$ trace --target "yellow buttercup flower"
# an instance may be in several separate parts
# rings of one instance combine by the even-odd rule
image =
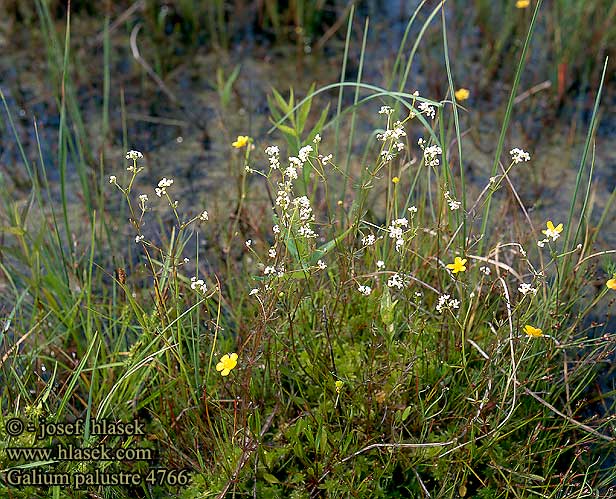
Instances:
[[[455,257],[454,262],[455,263],[449,264],[448,263],[447,268],[451,270],[455,274],[459,272],[463,272],[467,269],[465,265],[467,261],[467,259],[463,259],[460,257]]]
[[[340,393],[343,387],[344,383],[344,382],[340,380],[336,380],[338,381],[335,381],[335,388],[337,393]]]
[[[392,182],[395,184],[398,184],[400,182],[400,178],[396,176],[392,178]]]
[[[524,328],[525,333],[529,336],[534,337],[539,337],[543,336],[543,334],[542,329],[538,328],[536,328],[530,325],[526,325]]]
[[[457,101],[463,101],[468,99],[470,95],[470,91],[468,89],[464,88],[459,88],[461,89],[456,90],[454,94]]]
[[[616,274],[614,274],[612,279],[609,279],[606,283],[606,285],[609,289],[616,290]]]
[[[515,6],[519,9],[523,9],[529,7],[530,3],[530,0],[517,0]]]
[[[220,360],[216,366],[216,370],[221,372],[221,376],[228,376],[231,370],[236,367],[237,363],[238,356],[235,352],[230,354],[225,354]]]
[[[233,147],[238,149],[243,147],[247,145],[249,141],[250,137],[248,136],[243,136],[241,135],[236,137],[238,138],[232,144]]]

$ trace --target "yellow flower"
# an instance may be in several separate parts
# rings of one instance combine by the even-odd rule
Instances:
[[[530,4],[530,0],[517,0],[515,6],[517,7],[515,8],[522,9],[527,8]]]
[[[465,88],[461,88],[455,91],[455,97],[457,101],[463,101],[468,99],[470,95],[470,91]]]
[[[242,135],[236,137],[238,138],[232,144],[233,147],[238,149],[243,147],[247,145],[249,141],[250,137],[248,136],[240,136]]]
[[[236,368],[238,356],[235,352],[230,354],[225,354],[220,360],[216,366],[216,370],[221,372],[221,376],[227,376],[233,368]]]
[[[542,329],[538,328],[536,328],[530,325],[526,325],[524,328],[525,333],[529,336],[534,337],[539,337],[543,336],[543,334]]]
[[[448,263],[447,268],[451,270],[455,274],[459,272],[463,272],[467,269],[465,265],[467,261],[467,259],[463,259],[459,257],[455,257],[454,262],[455,263],[449,264]]]
[[[396,176],[392,178],[392,182],[395,184],[398,184],[400,182],[400,178]]]
[[[613,278],[608,280],[606,283],[606,285],[609,289],[616,290],[616,274],[614,274]]]
[[[340,380],[336,380],[338,381],[335,381],[335,388],[337,393],[340,393],[343,387],[344,383],[344,382]]]
[[[542,230],[542,233],[551,238],[555,241],[560,235],[560,234],[563,230],[563,225],[562,223],[558,224],[559,225],[555,227],[552,221],[548,220],[546,224],[547,229],[546,230]]]

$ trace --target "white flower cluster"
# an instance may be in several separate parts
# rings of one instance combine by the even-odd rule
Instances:
[[[372,290],[372,288],[366,285],[361,285],[358,287],[358,291],[364,295],[367,296],[371,294]]]
[[[423,113],[428,117],[432,119],[434,119],[435,115],[435,108],[426,102],[420,102],[418,105],[419,110]]]
[[[380,110],[379,110],[378,114],[384,114],[389,116],[390,115],[393,113],[393,109],[389,106],[381,106]]]
[[[139,205],[142,212],[145,212],[147,207],[146,205],[148,201],[148,198],[147,194],[143,194],[139,195]]]
[[[131,150],[127,152],[126,157],[127,160],[132,160],[134,161],[138,159],[142,159],[143,158],[143,154],[140,152],[135,150]]]
[[[308,145],[306,145],[299,150],[298,155],[299,159],[303,165],[308,159],[309,155],[313,150],[312,146]]]
[[[447,202],[451,211],[453,211],[458,210],[461,206],[461,202],[454,200],[451,196],[449,191],[446,191],[444,195],[445,199]]]
[[[310,228],[310,223],[314,221],[314,215],[309,200],[306,196],[302,196],[293,200],[293,205],[298,211],[300,226],[298,230],[299,234],[306,238],[316,238],[317,234]]]
[[[399,252],[401,247],[404,245],[404,241],[403,237],[405,233],[404,229],[408,228],[409,224],[408,220],[405,218],[400,218],[392,221],[390,225],[387,230],[391,239],[395,239],[395,249]]]
[[[276,275],[281,278],[284,274],[285,270],[284,266],[281,265],[277,270],[274,266],[266,266],[264,269],[264,275],[268,276],[269,275],[274,276],[272,275]]]
[[[459,309],[460,304],[459,300],[455,299],[451,299],[450,295],[444,294],[439,297],[438,302],[435,308],[438,313],[442,313],[446,309],[454,310],[455,309]]]
[[[392,287],[396,287],[400,290],[403,286],[403,282],[399,274],[395,273],[387,282],[387,286],[391,288]]]
[[[371,246],[375,244],[376,240],[375,236],[372,234],[368,234],[362,238],[362,244],[365,246]]]
[[[515,148],[509,151],[513,162],[515,165],[524,161],[529,161],[530,157],[529,153],[524,151],[524,150],[517,148]]]
[[[537,290],[538,292],[537,288],[533,288],[530,283],[523,283],[519,286],[518,290],[521,294],[525,296],[530,293],[536,296]]]
[[[438,156],[442,155],[442,150],[440,146],[434,145],[426,147],[426,142],[423,138],[419,138],[418,145],[424,150],[424,157],[425,165],[431,167],[437,167],[440,163]]]
[[[174,179],[168,179],[165,177],[159,181],[158,186],[155,190],[157,196],[160,197],[167,194],[167,193],[166,189],[172,185],[174,181],[172,180]]]
[[[298,178],[298,170],[302,168],[309,158],[310,154],[314,150],[312,146],[306,145],[299,150],[298,156],[289,157],[289,166],[282,173],[282,181],[278,182],[278,189],[276,194],[275,205],[280,208],[282,225],[288,227],[295,221],[299,223],[296,231],[299,235],[308,239],[316,238],[318,236],[311,227],[311,223],[315,221],[312,209],[310,205],[310,200],[305,196],[293,198],[293,181]],[[280,170],[279,153],[279,149],[275,146],[269,146],[265,151],[269,158],[271,170]],[[277,224],[273,229],[276,234],[280,233],[280,228]]]
[[[333,154],[329,154],[327,155],[320,155],[318,156],[321,161],[323,164],[324,165],[330,162],[333,158]]]
[[[270,146],[265,149],[265,152],[268,157],[270,164],[270,168],[276,170],[280,168],[279,154],[279,150],[278,146]]]
[[[208,212],[204,210],[199,216],[199,219],[202,221],[208,221],[209,219],[209,214]]]
[[[191,277],[191,289],[199,291],[203,293],[207,292],[207,286],[203,280],[201,279],[197,279],[197,277]]]
[[[388,129],[383,133],[378,133],[376,137],[378,141],[386,142],[390,141],[389,147],[386,148],[380,153],[385,161],[389,161],[395,157],[395,151],[399,152],[403,150],[405,146],[403,142],[400,141],[401,138],[406,136],[406,133],[401,122],[399,121],[394,122],[392,127],[390,128],[388,119]]]

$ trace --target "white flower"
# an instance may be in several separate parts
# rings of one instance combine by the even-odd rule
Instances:
[[[199,216],[199,218],[201,221],[205,221],[209,220],[209,216],[208,212],[204,210]]]
[[[530,293],[534,294],[535,296],[537,292],[537,288],[533,288],[530,283],[523,283],[519,286],[518,291],[525,296]]]
[[[455,200],[450,196],[450,192],[446,190],[444,197],[448,204],[451,211],[454,211],[459,209],[461,205],[461,202]]]
[[[549,242],[549,239],[538,240],[537,245],[538,247],[542,248],[544,247],[546,242]]]
[[[491,270],[490,268],[486,266],[481,266],[479,270],[485,275],[488,276],[491,274]]]
[[[127,160],[135,160],[143,158],[143,156],[141,152],[135,150],[131,150],[127,152],[126,157]]]
[[[442,313],[443,309],[451,309],[449,310],[459,309],[460,305],[460,301],[456,299],[452,299],[449,294],[444,294],[439,297],[438,303],[435,308],[438,313]]]
[[[250,248],[252,244],[252,239],[251,241],[250,239],[245,242],[246,247]]]
[[[276,249],[272,247],[272,248],[269,249],[268,254],[270,258],[275,258],[276,256]]]
[[[418,210],[416,206],[411,206],[408,210],[411,214],[411,216],[416,213],[418,212]]]
[[[275,224],[277,225],[274,225],[272,229],[274,231],[272,232],[276,234],[280,233],[280,229],[279,225]]]
[[[435,308],[438,313],[442,313],[443,309],[446,308],[447,303],[450,299],[450,295],[446,294],[444,294],[439,297],[438,302]]]
[[[387,106],[381,106],[380,110],[379,110],[378,114],[384,114],[389,115],[393,113],[393,109],[391,107]]]
[[[365,246],[370,246],[374,244],[376,240],[375,236],[371,234],[367,235],[362,238],[362,244]]]
[[[306,145],[299,150],[298,155],[300,160],[304,163],[308,160],[308,157],[309,153],[313,151],[313,150],[312,146],[308,145]]]
[[[184,258],[183,260],[184,264],[188,264],[190,260],[188,259],[190,258]]]
[[[137,235],[135,238],[135,243],[139,244],[140,243],[145,240],[143,235]]]
[[[385,268],[385,262],[382,260],[378,260],[376,264],[378,269],[381,269]]]
[[[358,291],[366,296],[367,296],[371,294],[372,288],[368,286],[364,285],[360,285],[358,288]]]
[[[257,288],[253,288],[249,293],[250,296],[257,295],[259,291],[259,289]]]
[[[424,149],[424,159],[426,166],[433,167],[437,167],[440,163],[438,156],[442,154],[442,149],[437,145],[432,145]],[[426,143],[421,139],[419,140],[421,141],[420,146],[424,147],[421,145]]]
[[[287,177],[291,180],[296,180],[298,177],[297,171],[295,167],[291,166],[290,166],[284,171],[284,175]]]
[[[398,273],[395,273],[387,282],[387,286],[391,288],[392,287],[396,287],[400,290],[403,286],[403,282]]]
[[[317,133],[312,141],[316,144],[320,143],[322,139],[320,135],[320,134]]]
[[[173,179],[168,179],[165,177],[159,181],[158,186],[155,190],[157,196],[160,197],[163,195],[166,195],[166,188],[171,186],[174,183]]]
[[[264,270],[264,275],[270,275],[276,273],[276,269],[272,266],[266,266]]]
[[[146,204],[148,200],[148,198],[147,194],[143,194],[139,195],[139,202],[141,210],[144,212],[146,211]]]
[[[402,241],[403,233],[403,227],[408,227],[409,223],[408,224],[408,219],[404,218],[398,218],[400,219],[393,220],[388,228],[389,237],[396,240],[396,246],[397,248],[403,244],[403,239]]]
[[[400,252],[401,249],[404,244],[404,240],[401,238],[399,239],[397,239],[395,245],[395,250],[398,252]]]
[[[317,267],[318,265],[319,269],[323,270],[327,268],[327,266],[322,260],[318,260],[317,263]]]
[[[275,156],[279,155],[279,150],[278,146],[270,146],[265,149],[265,151],[266,155],[271,156]]]
[[[202,279],[198,279],[195,277],[191,277],[191,289],[203,292],[204,294],[207,290],[207,286],[203,280]]]
[[[435,117],[435,108],[427,103],[428,102],[420,102],[418,105],[419,110],[424,113],[428,117],[432,119]]]
[[[529,161],[530,157],[529,153],[528,153],[523,150],[518,148],[515,148],[509,151],[512,158],[513,163],[516,164],[520,163],[524,161]]]
[[[269,156],[268,157],[270,164],[270,168],[277,170],[280,166],[279,154],[279,150],[278,146],[270,146],[265,149],[265,153]]]
[[[109,183],[112,184],[116,184],[117,182],[117,177],[115,175],[111,175],[109,178]]]
[[[333,159],[333,155],[331,154],[327,154],[329,155],[322,156],[321,159],[322,163],[325,164],[329,162]]]

